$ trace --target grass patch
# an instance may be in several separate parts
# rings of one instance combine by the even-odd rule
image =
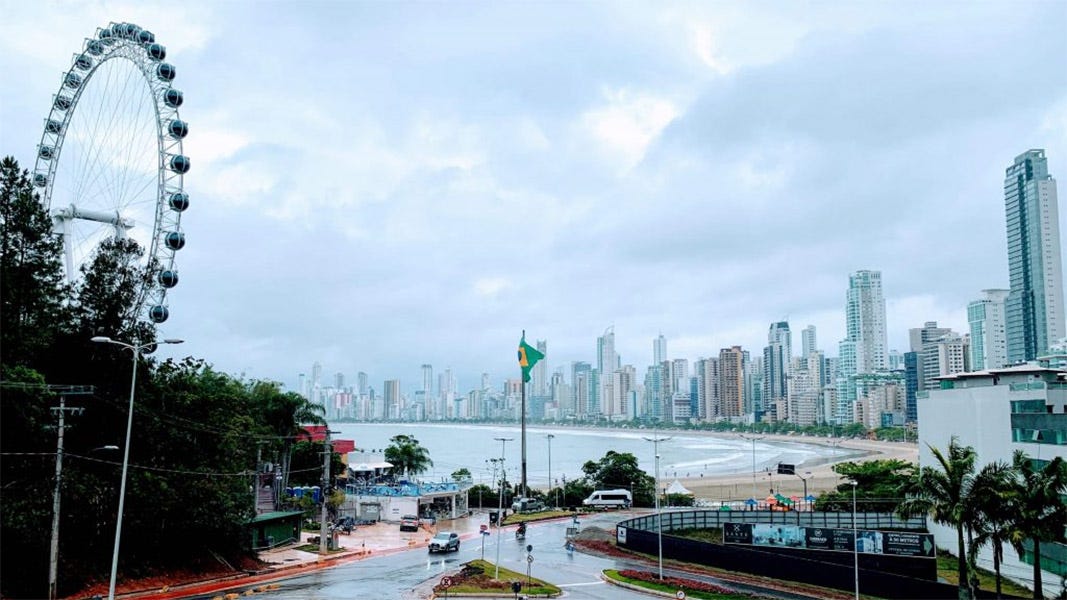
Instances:
[[[938,577],[953,585],[959,585],[957,556],[939,548],[936,556]],[[1024,597],[1029,597],[1034,594],[1031,590],[1005,578],[1002,573],[1001,582],[1002,593]],[[996,588],[995,573],[983,568],[978,568],[979,587],[983,590],[994,592]]]
[[[512,593],[512,582],[521,582],[521,593],[527,595],[556,596],[563,592],[560,588],[537,578],[531,578],[528,586],[526,575],[501,567],[499,569],[499,578],[494,578],[496,571],[496,566],[492,563],[482,560],[474,560],[467,563],[459,574],[449,576],[454,584],[447,589],[449,594],[464,593]],[[439,585],[433,589],[438,593],[443,593],[445,589]]]
[[[544,511],[525,513],[513,513],[508,515],[504,520],[503,525],[510,525],[522,522],[538,521],[576,514],[566,510],[546,510]]]
[[[695,598],[705,600],[750,600],[761,597],[745,593],[730,591],[711,584],[698,581],[679,578],[667,578],[663,581],[652,580],[648,577],[634,577],[637,573],[630,571],[605,570],[604,573],[609,579],[651,590],[673,594],[680,590],[684,591],[687,598]],[[656,577],[653,573],[646,572],[639,572],[647,576]]]
[[[670,535],[692,539],[706,543],[723,544],[722,528],[709,529],[699,528],[692,528],[690,529],[677,529],[670,531]]]
[[[298,550],[316,554],[320,552],[320,546],[317,544],[304,544],[295,547],[296,550]],[[327,550],[327,554],[332,554],[342,552],[346,550],[343,546],[338,548],[332,549]]]

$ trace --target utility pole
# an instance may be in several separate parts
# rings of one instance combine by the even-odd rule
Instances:
[[[324,445],[325,449],[324,453],[325,457],[323,470],[322,503],[320,523],[320,555],[325,556],[327,552],[327,491],[330,481],[330,464],[332,456],[332,444],[330,440],[330,434],[335,432],[327,430],[325,433]]]
[[[60,406],[51,408],[52,412],[58,414],[56,463],[55,468],[55,480],[53,500],[53,515],[50,546],[49,577],[49,587],[48,596],[49,600],[55,600],[57,595],[58,560],[62,477],[62,463],[64,448],[65,415],[68,411],[78,416],[85,410],[81,407],[66,407],[65,400],[67,395],[84,395],[93,393],[93,388],[84,386],[48,386],[52,389],[58,389],[60,396]]]

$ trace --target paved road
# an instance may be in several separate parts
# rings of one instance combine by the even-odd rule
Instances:
[[[357,561],[279,581],[275,590],[257,593],[253,597],[265,600],[339,600],[386,599],[408,600],[428,598],[432,587],[446,574],[457,572],[463,563],[482,557],[483,547],[478,537],[462,541],[460,551],[447,554],[429,554],[422,548]],[[530,525],[525,541],[515,540],[513,527],[506,527],[499,541],[499,565],[513,571],[525,574],[528,565],[531,576],[548,581],[564,589],[565,597],[583,600],[648,599],[647,595],[604,583],[600,577],[602,570],[633,568],[649,570],[649,565],[627,560],[606,558],[575,552],[569,555],[564,548],[566,531],[570,520]],[[611,531],[619,515],[607,514],[582,520],[582,527],[598,526]],[[484,543],[484,559],[497,563],[498,542],[495,529]],[[742,590],[749,588],[707,577],[700,577],[666,568],[663,574],[703,580]],[[790,600],[802,599],[806,596],[759,591],[762,595]],[[526,545],[532,546],[532,551],[527,554]],[[533,563],[527,561],[527,556],[533,556]],[[205,600],[214,596],[199,596]]]

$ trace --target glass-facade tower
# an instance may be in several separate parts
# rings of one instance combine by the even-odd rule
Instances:
[[[1004,189],[1010,292],[1005,302],[1005,319],[1008,362],[1012,364],[1032,360],[1048,351],[1052,344],[1064,337],[1063,284],[1056,182],[1049,174],[1044,150],[1036,149],[1020,154],[1005,172]]]

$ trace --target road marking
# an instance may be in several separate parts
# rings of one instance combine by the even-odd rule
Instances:
[[[557,584],[557,587],[563,588],[572,587],[576,587],[598,585],[603,585],[607,582],[601,580],[599,581],[585,582],[581,583],[563,584]]]

